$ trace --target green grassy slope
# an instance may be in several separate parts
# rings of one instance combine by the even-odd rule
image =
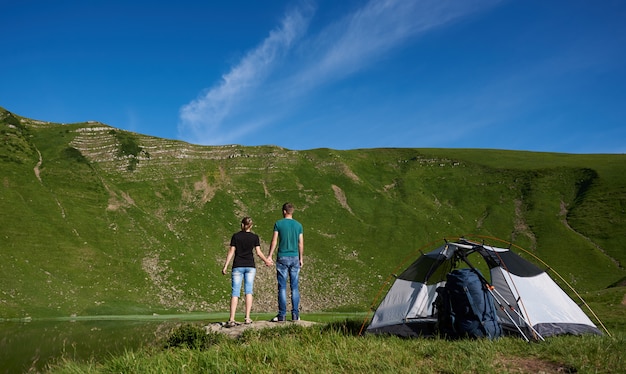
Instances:
[[[535,253],[581,290],[600,290],[625,278],[626,251],[619,241],[626,235],[626,157],[622,155],[576,155],[468,149],[374,149],[343,151],[320,149],[296,152],[277,147],[199,146],[122,131],[99,123],[63,125],[25,119],[0,108],[0,317],[151,313],[167,311],[214,311],[228,308],[229,280],[220,273],[230,235],[238,229],[242,215],[252,216],[266,252],[274,221],[280,217],[280,206],[287,200],[297,205],[296,218],[305,225],[306,260],[302,275],[303,311],[367,308],[383,283],[398,264],[427,243],[465,234],[477,234],[507,239]],[[259,311],[275,310],[275,282],[272,268],[259,267],[254,308]]]

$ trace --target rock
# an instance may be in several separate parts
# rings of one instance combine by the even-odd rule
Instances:
[[[299,321],[274,322],[264,321],[255,321],[250,324],[241,323],[233,327],[226,327],[226,322],[214,323],[204,326],[204,328],[207,333],[212,332],[218,332],[234,338],[239,337],[245,330],[253,328],[254,329],[260,329],[282,327],[293,324],[297,324],[306,327],[318,324],[315,322],[301,320]]]

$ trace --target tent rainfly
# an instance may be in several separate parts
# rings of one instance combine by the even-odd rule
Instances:
[[[508,249],[489,246],[472,242],[462,238],[454,242],[449,242],[428,253],[423,254],[397,277],[386,295],[376,310],[365,333],[398,335],[405,337],[430,336],[437,335],[436,325],[437,317],[433,304],[437,295],[436,288],[445,285],[447,274],[459,265],[473,267],[467,257],[476,252],[482,256],[490,270],[490,281],[483,279],[494,297],[498,313],[498,321],[507,334],[519,334],[527,340],[537,340],[550,336],[565,334],[603,334],[574,301],[554,282],[546,272]]]

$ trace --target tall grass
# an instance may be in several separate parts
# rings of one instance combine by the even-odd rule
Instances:
[[[210,336],[207,344],[177,345],[163,344],[136,352],[130,351],[102,362],[76,362],[65,360],[51,367],[49,373],[228,373],[239,372],[270,373],[280,372],[303,373],[359,372],[364,373],[499,373],[505,372],[528,373],[552,372],[579,373],[618,373],[626,371],[626,363],[620,354],[626,350],[626,336],[621,332],[615,336],[567,336],[550,338],[541,343],[527,343],[518,338],[508,337],[493,341],[484,340],[403,339],[392,336],[358,336],[360,321],[345,321],[309,327],[290,324],[276,328],[260,330],[248,330],[238,339]],[[201,328],[185,326],[181,329],[192,330]]]

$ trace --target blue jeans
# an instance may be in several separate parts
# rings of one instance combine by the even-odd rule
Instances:
[[[254,280],[256,272],[256,268],[252,267],[237,267],[232,269],[231,276],[232,286],[232,290],[231,297],[240,297],[241,288],[242,282],[242,277],[244,282],[244,289],[245,295],[249,294],[253,294],[253,288]]]
[[[287,278],[289,278],[291,292],[292,314],[299,315],[299,304],[300,300],[299,285],[300,262],[298,256],[291,257],[279,257],[276,263],[278,290],[278,316],[284,317],[286,314],[287,294],[286,290],[287,286]]]

